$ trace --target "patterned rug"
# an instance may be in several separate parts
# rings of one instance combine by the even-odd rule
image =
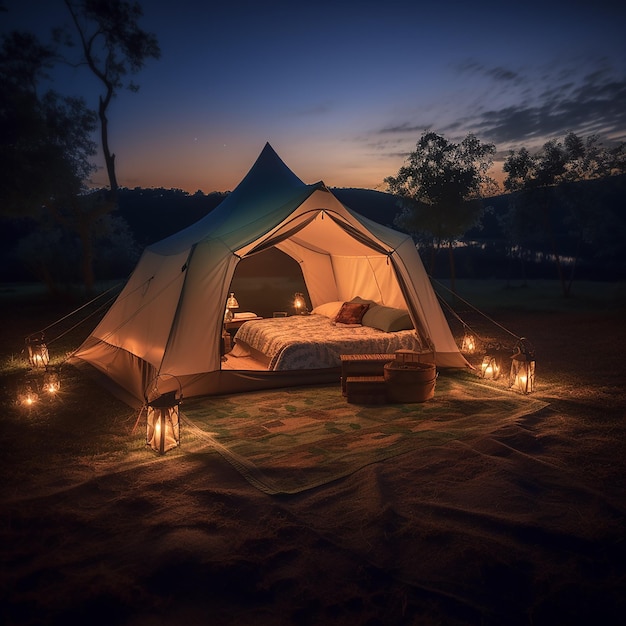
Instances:
[[[547,406],[542,401],[485,383],[473,374],[445,374],[438,376],[434,398],[424,403],[365,406],[347,403],[338,385],[319,387],[303,387],[185,400],[182,406],[183,422],[183,441],[193,439],[193,449],[203,440],[227,460],[254,486],[268,494],[294,494],[346,476],[370,464],[386,460],[421,447],[445,446],[454,441],[471,441]]]

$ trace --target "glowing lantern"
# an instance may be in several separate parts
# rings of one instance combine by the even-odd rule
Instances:
[[[293,304],[296,314],[308,314],[308,309],[306,305],[306,302],[304,294],[299,292],[294,295],[294,299]]]
[[[509,381],[509,386],[521,393],[528,394],[534,391],[535,381],[535,358],[534,351],[526,339],[522,338],[516,346],[512,359]]]
[[[49,370],[44,374],[43,383],[43,390],[52,396],[56,395],[60,390],[61,387],[60,382],[60,378],[58,372],[54,370]]]
[[[463,337],[461,348],[461,351],[470,354],[474,354],[476,350],[476,344],[477,344],[475,336],[467,328]]]
[[[29,408],[36,404],[39,398],[38,394],[34,390],[31,382],[24,384],[22,389],[18,393],[17,400],[18,404],[24,407]]]
[[[502,366],[501,360],[494,355],[487,354],[483,357],[480,372],[482,378],[496,380],[501,376]]]
[[[147,422],[146,445],[160,454],[164,453],[180,445],[180,404],[182,400],[182,390],[179,389],[179,394],[174,390],[159,395],[156,382],[151,392],[154,399],[149,400],[146,394],[147,406]]]
[[[46,368],[49,362],[49,353],[43,337],[43,333],[37,336],[33,335],[26,338],[26,344],[28,352],[29,363],[34,368]]]

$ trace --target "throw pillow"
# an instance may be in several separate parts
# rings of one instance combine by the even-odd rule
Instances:
[[[340,310],[335,319],[335,323],[348,324],[361,324],[363,316],[369,307],[369,304],[348,302],[344,302]]]

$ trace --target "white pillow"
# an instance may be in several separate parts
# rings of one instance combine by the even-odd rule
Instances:
[[[344,302],[345,301],[333,301],[318,306],[313,309],[311,313],[322,315],[334,319],[339,312]]]

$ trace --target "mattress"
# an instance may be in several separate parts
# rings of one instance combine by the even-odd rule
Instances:
[[[341,354],[359,354],[390,353],[403,349],[420,351],[422,347],[415,330],[405,330],[393,332],[385,332],[368,326],[335,324],[328,316],[312,314],[306,315],[246,321],[235,334],[235,354],[244,355],[247,350],[263,354],[270,370],[276,371],[283,370],[320,369],[341,367]]]

